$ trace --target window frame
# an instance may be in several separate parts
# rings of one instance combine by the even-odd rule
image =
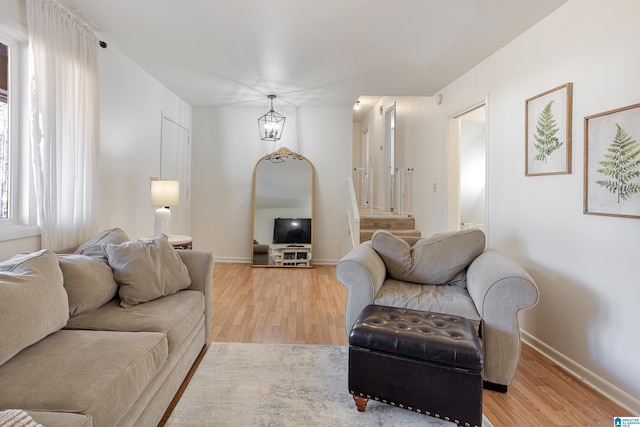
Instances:
[[[9,164],[8,207],[7,218],[0,218],[0,227],[14,226],[18,224],[18,212],[17,208],[18,198],[18,191],[16,190],[19,178],[19,158],[18,156],[20,140],[19,121],[20,114],[19,110],[20,104],[19,100],[20,96],[19,87],[19,44],[17,40],[0,30],[0,42],[6,46],[8,51],[8,60],[7,67],[8,79],[7,83],[8,125],[8,150]]]
[[[37,222],[35,195],[31,173],[28,124],[29,105],[27,93],[28,89],[28,38],[26,29],[20,25],[10,21],[3,22],[0,15],[0,41],[8,47],[8,73],[9,129],[10,144],[9,149],[10,166],[9,201],[8,219],[0,219],[0,242],[36,236],[41,234]]]

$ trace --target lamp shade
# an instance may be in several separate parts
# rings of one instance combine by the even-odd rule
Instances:
[[[177,206],[179,202],[179,181],[175,180],[157,180],[155,181],[151,181],[151,205],[155,207],[162,207]]]

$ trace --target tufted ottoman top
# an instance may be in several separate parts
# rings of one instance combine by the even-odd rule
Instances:
[[[483,353],[476,333],[469,320],[458,316],[376,305],[369,305],[361,312],[350,333],[349,340],[350,345],[444,365],[481,372],[483,365]]]

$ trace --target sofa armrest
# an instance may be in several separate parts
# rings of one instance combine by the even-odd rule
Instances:
[[[348,336],[351,329],[361,311],[368,305],[373,303],[375,296],[382,286],[386,277],[386,267],[382,259],[372,247],[370,241],[366,241],[355,248],[342,258],[336,267],[336,275],[339,281],[348,288],[348,294],[345,313],[345,328]]]
[[[212,276],[214,268],[214,259],[212,253],[208,252],[192,250],[181,250],[176,250],[188,270],[192,283],[187,289],[200,291],[204,293],[205,301],[205,325],[206,339],[208,340],[211,332],[213,308],[212,297]]]
[[[526,271],[518,264],[495,250],[486,250],[472,262],[467,271],[467,289],[482,319],[481,330],[485,355],[490,354],[490,358],[485,356],[484,379],[495,384],[509,385],[515,373],[520,353],[520,333],[517,314],[520,310],[533,307],[537,303],[539,295],[538,289],[534,281]]]

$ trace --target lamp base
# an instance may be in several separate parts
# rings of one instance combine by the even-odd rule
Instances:
[[[154,235],[164,234],[168,237],[170,234],[170,229],[171,213],[169,207],[160,207],[155,211],[154,224]]]

